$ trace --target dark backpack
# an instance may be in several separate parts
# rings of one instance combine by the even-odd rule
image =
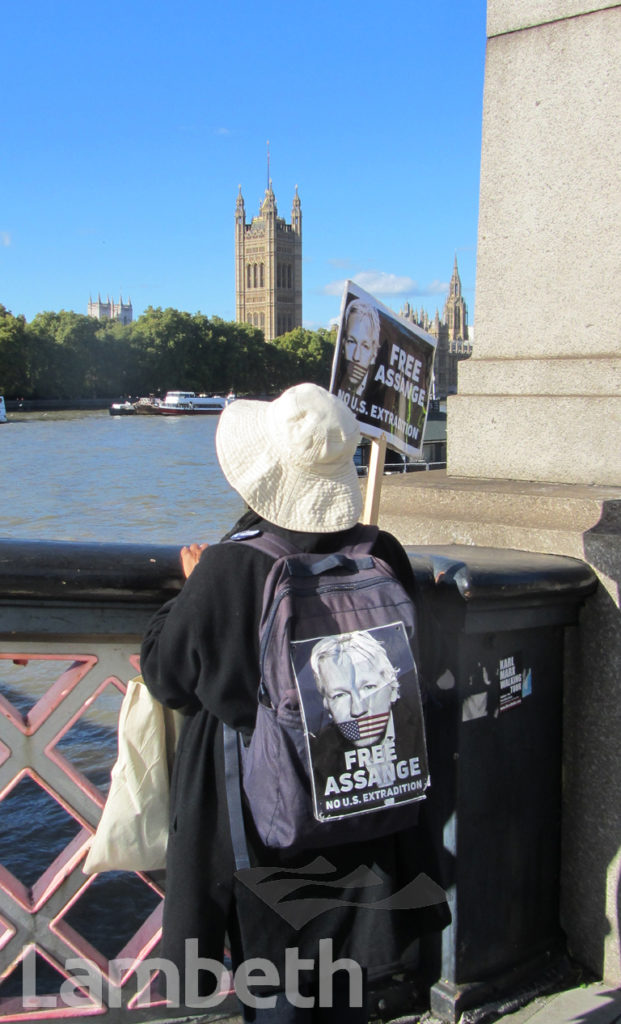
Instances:
[[[412,601],[388,564],[371,554],[378,528],[359,526],[354,543],[334,554],[304,553],[275,535],[250,532],[231,538],[262,550],[276,559],[265,584],[260,632],[260,683],[256,727],[247,745],[225,726],[229,805],[231,810],[236,769],[230,765],[234,745],[240,752],[244,796],[260,838],[266,846],[292,850],[316,848],[367,839],[398,831],[416,822],[417,803],[424,798],[429,779],[422,707],[416,661],[416,615]]]

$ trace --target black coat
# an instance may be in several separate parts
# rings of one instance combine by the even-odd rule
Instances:
[[[222,722],[250,734],[256,715],[259,674],[259,628],[264,582],[273,563],[270,556],[242,544],[220,544],[208,547],[178,597],[164,605],[149,623],[142,645],[141,668],[145,682],[155,697],[170,707],[186,707],[188,713],[177,749],[171,786],[171,820],[168,850],[162,952],[183,970],[185,939],[197,938],[199,956],[222,960],[226,930],[230,935],[238,924],[244,957],[268,955],[279,966],[287,946],[297,946],[302,956],[316,957],[319,939],[332,937],[334,957],[350,956],[369,969],[370,977],[386,975],[414,960],[418,929],[416,916],[410,912],[366,909],[359,904],[386,898],[419,874],[417,829],[386,838],[321,851],[329,865],[328,875],[311,871],[297,896],[327,897],[329,907],[301,928],[292,925],[246,885],[235,879],[223,766]],[[390,564],[409,592],[413,591],[413,578],[407,554],[393,536],[380,532],[373,552]],[[261,524],[306,551],[332,552],[347,542],[349,531],[335,534],[296,533]],[[290,868],[308,864],[315,855],[289,859],[262,846],[247,823],[253,864]],[[379,883],[366,888],[359,881],[367,867]],[[333,883],[355,871],[357,878],[342,889]],[[248,516],[237,525],[249,526]]]

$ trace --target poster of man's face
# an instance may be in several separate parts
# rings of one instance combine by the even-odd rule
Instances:
[[[357,747],[379,742],[384,736],[393,703],[399,698],[398,673],[389,660],[382,646],[370,633],[360,632],[318,641],[311,655],[311,662],[317,687],[322,696],[324,706],[343,735]]]
[[[338,334],[333,363],[330,390],[345,402],[358,419],[362,435],[375,438],[385,435],[390,446],[405,455],[418,456],[422,450],[423,433],[429,400],[436,340],[417,326],[390,310],[352,282],[347,282],[344,290]]]
[[[391,804],[423,799],[429,780],[422,709],[417,669],[406,630],[401,621],[385,625],[293,642],[290,647],[308,751],[315,816],[320,820],[371,811]]]
[[[368,303],[355,300],[348,305],[344,331],[345,371],[340,387],[358,394],[362,394],[368,375],[370,366],[374,365],[379,350],[380,338],[379,316],[375,307]]]

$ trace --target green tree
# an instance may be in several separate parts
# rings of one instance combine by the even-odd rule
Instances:
[[[200,326],[192,315],[169,307],[165,309],[149,307],[133,326],[133,341],[140,346],[151,376],[148,391],[156,393],[167,390],[178,389],[196,390],[197,361],[196,356],[200,334]]]
[[[334,332],[296,329],[267,344],[261,331],[247,324],[225,321],[216,316],[210,318],[199,312],[194,315],[171,308],[150,307],[130,325],[92,318],[67,311],[39,313],[29,325],[0,306],[0,385],[7,395],[66,398],[135,396],[180,389],[211,393],[276,394],[296,383],[308,380],[328,387],[335,339]]]
[[[305,381],[315,383],[327,388],[329,385],[336,333],[324,330],[314,331],[299,327],[275,339],[272,344],[281,351],[289,353],[293,357],[294,367],[294,379],[290,380],[288,386]]]
[[[98,396],[117,397],[142,394],[142,360],[139,348],[132,344],[131,325],[123,325],[117,321],[99,321],[93,353],[94,364],[93,368]]]
[[[215,390],[223,391],[231,389],[237,393],[264,393],[268,387],[270,372],[267,348],[260,330],[247,324],[223,321],[218,317],[213,317],[212,323],[214,346],[214,380],[219,382]]]
[[[99,358],[97,333],[100,322],[96,319],[72,312],[62,310],[58,312],[43,312],[38,314],[29,325],[29,331],[40,344],[45,339],[54,343],[56,347],[53,360],[55,373],[52,386],[57,393],[54,397],[68,398],[80,396],[87,397],[96,397],[99,392],[97,373]]]
[[[13,398],[22,396],[29,397],[32,389],[30,354],[26,329],[26,322],[23,316],[15,316],[0,303],[0,394]]]

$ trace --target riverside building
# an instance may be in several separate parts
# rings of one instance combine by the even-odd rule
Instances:
[[[123,303],[122,296],[118,297],[120,302],[116,303],[108,297],[106,302],[102,302],[99,294],[96,302],[89,298],[87,315],[98,319],[108,319],[117,321],[124,325],[132,322],[133,318],[133,311],[131,297],[127,303]]]

